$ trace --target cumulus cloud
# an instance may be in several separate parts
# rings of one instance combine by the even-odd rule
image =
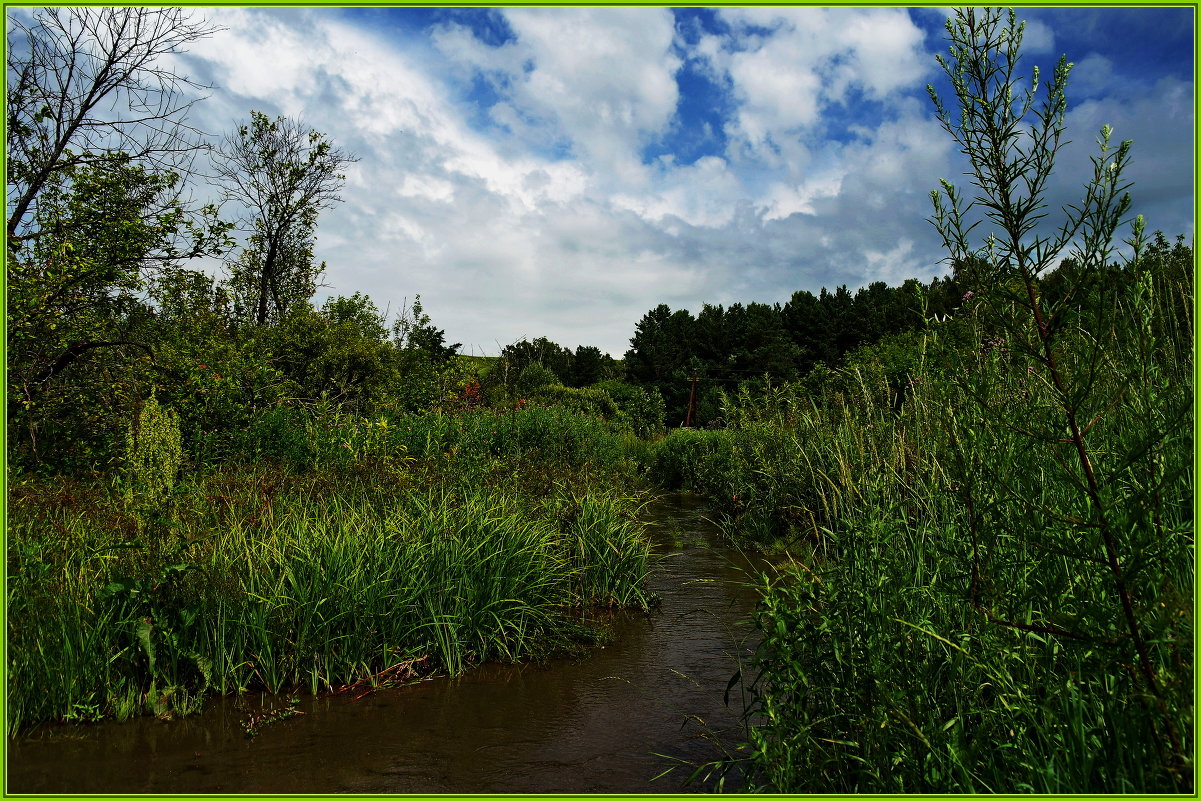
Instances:
[[[850,92],[857,92],[871,100],[888,101],[897,90],[918,87],[929,69],[929,59],[922,49],[923,35],[903,9],[783,8],[755,8],[731,7],[719,12],[734,32],[724,48],[707,41],[699,52],[706,52],[714,70],[728,75],[740,104],[737,116],[728,129],[743,154],[796,170],[808,163],[807,150],[798,143],[806,134],[820,134],[825,110],[848,102]]]
[[[640,316],[659,303],[698,310],[702,302],[785,301],[794,290],[930,277],[944,268],[929,217],[928,191],[944,176],[963,184],[959,156],[932,117],[923,87],[937,69],[930,51],[944,46],[928,33],[936,14],[893,8],[719,8],[685,38],[670,8],[505,8],[486,12],[505,35],[485,35],[463,14],[444,15],[423,26],[381,25],[378,20],[409,20],[410,9],[381,9],[370,26],[343,8],[221,8],[206,15],[229,29],[179,57],[181,70],[216,86],[210,98],[197,106],[197,121],[208,130],[227,130],[254,110],[298,116],[362,159],[348,170],[343,203],[322,214],[316,247],[335,295],[363,291],[394,312],[417,293],[450,340],[487,353],[520,337],[546,336],[565,345],[594,344],[620,357]],[[1107,58],[1099,52],[1079,65],[1083,99],[1069,118],[1073,138],[1088,140],[1103,121],[1136,140],[1137,181],[1165,231],[1190,230],[1192,85],[1177,79],[1130,83],[1128,94],[1105,92]],[[687,98],[681,76],[685,66],[705,77],[710,99]],[[1026,40],[1042,50],[1055,43],[1051,27],[1031,25]],[[709,107],[701,123],[686,108]],[[676,157],[686,136],[693,155]]]
[[[535,121],[547,143],[562,138],[570,142],[573,154],[623,182],[637,182],[643,176],[639,152],[644,142],[667,127],[679,97],[674,75],[682,62],[670,51],[675,30],[669,9],[603,8],[558,9],[529,7],[504,9],[504,17],[516,38],[514,42],[494,48],[472,37],[464,25],[447,26],[438,32],[438,48],[450,58],[495,76],[506,98],[493,118],[511,128],[521,126],[522,120]]]

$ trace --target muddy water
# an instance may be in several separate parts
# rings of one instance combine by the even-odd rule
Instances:
[[[439,678],[353,700],[345,696],[299,699],[303,715],[266,725],[255,738],[247,739],[243,725],[260,699],[217,699],[202,714],[169,723],[148,719],[91,726],[55,726],[8,744],[8,793],[523,793],[673,793],[705,790],[704,785],[681,785],[687,769],[651,782],[675,758],[699,763],[716,757],[716,747],[704,740],[698,719],[730,743],[740,740],[737,688],[731,693],[731,710],[722,704],[726,685],[750,647],[747,617],[756,600],[742,555],[722,547],[699,499],[676,494],[656,503],[650,511],[659,541],[650,587],[663,598],[661,606],[649,614],[621,613],[613,619],[613,641],[583,657],[532,665],[487,665],[458,678]]]

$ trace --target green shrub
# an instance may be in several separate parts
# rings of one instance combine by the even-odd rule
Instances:
[[[663,431],[665,422],[665,405],[661,394],[656,388],[646,389],[618,381],[610,380],[594,384],[591,388],[602,391],[610,397],[623,417],[628,423],[636,436],[644,438],[655,436]]]
[[[524,367],[514,383],[514,391],[519,397],[528,398],[544,388],[561,383],[560,379],[553,371],[539,363],[532,363]]]
[[[152,516],[159,515],[165,510],[176,483],[183,458],[181,443],[179,416],[172,410],[160,407],[153,391],[130,422],[126,435],[126,475],[125,492],[128,505],[135,510],[143,525]]]
[[[605,420],[616,421],[619,415],[618,407],[607,393],[597,389],[585,389],[568,387],[557,384],[548,384],[530,394],[530,400],[538,405],[551,406],[559,406],[577,413],[598,417]]]

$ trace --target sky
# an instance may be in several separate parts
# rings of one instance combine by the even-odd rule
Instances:
[[[196,14],[225,29],[171,57],[173,67],[211,88],[192,111],[191,121],[217,137],[249,119],[250,110],[298,118],[359,158],[348,170],[342,202],[320,214],[315,254],[328,265],[322,298],[363,292],[394,316],[418,294],[433,322],[467,353],[495,355],[506,343],[543,336],[570,348],[592,344],[620,358],[641,316],[661,303],[698,312],[703,303],[785,303],[794,291],[930,278],[948,271],[930,216],[929,193],[942,177],[968,189],[962,158],[934,116],[925,85],[939,82],[947,9],[890,7],[669,7],[453,8],[197,7]],[[1115,139],[1133,139],[1134,210],[1145,215],[1149,229],[1192,237],[1194,213],[1194,9],[1186,7],[1019,8],[1027,23],[1024,54],[1047,74],[1062,53],[1075,63],[1069,87],[1068,139],[1049,192],[1054,210],[1079,199],[1100,125],[1113,125]]]

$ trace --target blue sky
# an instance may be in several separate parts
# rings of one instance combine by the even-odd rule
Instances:
[[[328,294],[366,293],[395,313],[418,292],[435,322],[468,351],[492,353],[521,337],[545,336],[570,347],[590,343],[621,356],[638,319],[658,303],[697,310],[702,303],[784,302],[795,290],[931,277],[945,270],[931,224],[928,194],[942,176],[964,185],[962,162],[934,117],[924,86],[940,76],[933,54],[944,51],[945,9],[890,7],[555,8],[549,7],[462,8],[212,7],[196,12],[227,29],[176,57],[178,69],[214,86],[192,119],[214,135],[231,129],[253,110],[299,117],[361,158],[350,170],[343,203],[321,215],[316,256],[328,262]],[[1134,203],[1153,230],[1193,235],[1194,27],[1192,8],[1024,8],[1028,62],[1049,70],[1062,52],[1077,65],[1069,89],[1069,137],[1051,194],[1057,205],[1075,201],[1099,126],[1111,123],[1118,139],[1134,139]]]

